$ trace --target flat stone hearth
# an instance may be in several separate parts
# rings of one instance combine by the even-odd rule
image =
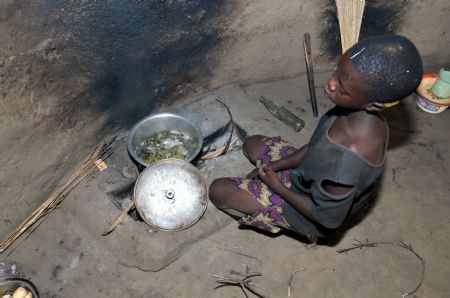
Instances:
[[[73,227],[77,228],[82,224],[84,230],[90,234],[95,241],[89,245],[102,247],[118,258],[119,262],[126,266],[134,266],[146,271],[158,271],[179,258],[190,245],[201,240],[219,230],[232,221],[230,217],[220,211],[210,202],[205,213],[197,223],[186,230],[171,232],[156,230],[140,220],[136,220],[136,213],[128,217],[110,234],[106,236],[101,235],[119,212],[120,199],[127,201],[131,198],[136,177],[129,171],[134,165],[128,154],[126,146],[127,132],[122,132],[112,146],[114,154],[107,160],[108,166],[107,170],[87,178],[61,205],[63,212],[73,216]],[[222,129],[224,134],[229,134],[226,128],[230,118],[225,108],[216,99],[218,98],[229,106],[235,122],[249,134],[262,133],[269,135],[278,134],[282,131],[284,135],[299,135],[269,114],[261,103],[237,86],[230,85],[219,89],[201,98],[171,108],[163,111],[177,113],[185,116],[198,123],[204,136],[210,136]],[[217,177],[244,175],[251,170],[252,166],[244,156],[241,150],[234,150],[225,155],[205,161],[197,165],[206,178],[208,185]]]

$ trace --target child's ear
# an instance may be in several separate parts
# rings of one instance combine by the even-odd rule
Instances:
[[[366,105],[365,110],[369,112],[380,112],[384,110],[385,108],[384,104],[379,102],[371,102]]]

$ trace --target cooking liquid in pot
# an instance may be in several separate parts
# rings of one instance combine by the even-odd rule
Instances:
[[[136,148],[136,154],[149,164],[161,160],[170,158],[186,160],[192,155],[196,148],[195,140],[191,137],[178,131],[163,131],[154,134],[139,143]]]

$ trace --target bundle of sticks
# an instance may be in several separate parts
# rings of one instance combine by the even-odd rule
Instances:
[[[69,193],[73,189],[88,175],[97,169],[97,166],[95,162],[102,158],[105,159],[111,152],[108,144],[105,143],[104,145],[97,147],[93,151],[84,162],[68,180],[54,191],[46,201],[42,204],[17,227],[0,245],[0,253],[2,253],[28,229],[41,219],[44,220],[45,218]],[[41,221],[33,227],[36,228],[43,221]]]

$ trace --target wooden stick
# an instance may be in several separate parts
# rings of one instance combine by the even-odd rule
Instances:
[[[134,200],[131,200],[127,206],[120,212],[112,222],[109,227],[108,230],[103,233],[102,236],[105,236],[112,232],[117,226],[125,217],[128,213],[135,205],[135,204]]]
[[[205,160],[213,158],[225,153],[227,153],[233,146],[237,141],[237,138],[236,138],[228,144],[228,148],[225,152],[225,149],[227,145],[222,146],[213,151],[209,152],[199,158],[202,160]]]
[[[313,65],[312,56],[311,43],[310,36],[309,32],[305,33],[304,32],[303,41],[305,58],[307,70],[307,73],[308,83],[313,114],[314,117],[318,117],[318,110],[316,96],[315,91],[314,78]]]
[[[69,193],[73,188],[77,185],[90,173],[97,167],[94,162],[102,156],[107,150],[108,145],[104,145],[96,148],[88,157],[80,168],[61,186],[42,204],[18,226],[0,245],[0,253],[2,253],[16,240],[36,222],[41,218],[49,214]]]

